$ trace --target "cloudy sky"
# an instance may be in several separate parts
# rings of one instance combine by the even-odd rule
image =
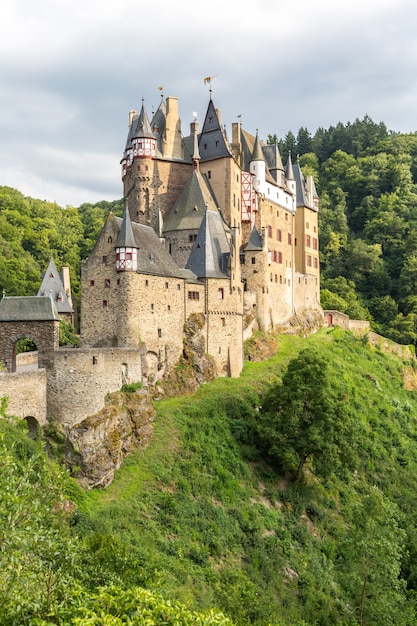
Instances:
[[[140,109],[142,98],[149,113],[160,104],[160,85],[165,96],[178,96],[183,131],[186,135],[195,110],[202,124],[210,94],[203,77],[212,76],[213,100],[228,131],[241,114],[244,128],[253,133],[258,129],[262,140],[271,132],[280,137],[305,125],[313,135],[316,129],[369,116],[376,122],[384,121],[389,129],[402,132],[417,132],[417,6],[414,0],[213,0],[206,2],[195,0],[3,0],[0,9],[0,185],[7,185],[33,197],[55,201],[64,206],[122,197],[119,163],[125,143],[129,109]]]

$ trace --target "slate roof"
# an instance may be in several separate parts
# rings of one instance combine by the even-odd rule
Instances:
[[[0,322],[11,321],[60,321],[60,319],[55,305],[51,298],[46,296],[31,296],[27,297],[21,296],[15,297],[3,297],[0,303]]]
[[[161,242],[158,236],[152,228],[135,222],[131,222],[133,234],[137,249],[137,272],[151,275],[184,278],[188,279],[195,278],[190,273],[179,268]],[[122,218],[113,216],[121,230],[123,220]]]
[[[227,264],[230,253],[230,247],[221,215],[218,211],[206,210],[195,242],[186,265],[186,268],[191,270],[198,278],[228,278],[228,271]]]
[[[137,244],[133,233],[132,226],[128,210],[127,203],[124,209],[124,213],[121,226],[118,237],[116,243],[116,248],[120,248],[127,247],[136,248]]]
[[[212,211],[218,212],[217,206],[209,187],[205,178],[198,170],[194,170],[192,173],[179,197],[172,208],[163,226],[163,231],[168,232],[178,230],[198,230],[201,224],[204,215],[207,208]]]
[[[227,156],[231,157],[232,155],[227,138],[219,120],[217,112],[211,99],[207,110],[206,115],[201,132],[199,136],[199,150],[202,161],[210,160]]]
[[[276,181],[271,174],[269,170],[270,162],[268,158],[269,151],[265,151],[266,146],[260,140],[258,136],[254,136],[250,133],[242,128],[241,131],[241,138],[243,158],[242,166],[245,171],[250,172],[250,162],[254,160],[262,160],[266,162],[265,180],[272,184],[276,184]],[[258,147],[255,146],[258,141]],[[259,148],[261,152],[259,155]]]
[[[294,174],[294,178],[296,182],[296,206],[302,206],[314,209],[313,203],[309,201],[309,195],[307,191],[306,181],[302,172],[301,168],[298,163],[293,166]]]
[[[40,287],[36,296],[44,296],[51,297],[53,300],[57,309],[58,313],[65,313],[72,314],[73,310],[72,306],[66,294],[61,276],[56,267],[54,260],[51,258],[47,269],[45,273]]]
[[[262,238],[255,224],[254,224],[251,232],[247,246],[245,247],[245,251],[259,251],[263,249],[263,245]]]

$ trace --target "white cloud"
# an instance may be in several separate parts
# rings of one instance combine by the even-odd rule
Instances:
[[[214,99],[228,128],[240,113],[245,126],[253,132],[257,127],[262,137],[271,132],[282,136],[290,129],[296,132],[304,125],[311,131],[368,114],[377,122],[384,121],[389,128],[405,132],[415,130],[417,43],[415,39],[417,16],[414,0],[295,0],[291,2],[280,0],[214,0],[209,5],[196,1],[184,0],[181,4],[160,0],[156,5],[135,0],[104,2],[97,0],[18,0],[1,5],[0,72],[0,183],[15,187],[28,195],[56,200],[63,205],[121,197],[122,189],[118,166],[126,138],[128,110],[140,107],[142,96],[149,112],[160,103],[159,85],[163,84],[165,95],[177,95],[185,134],[195,109],[203,121],[209,96],[203,77],[217,75],[212,84]]]

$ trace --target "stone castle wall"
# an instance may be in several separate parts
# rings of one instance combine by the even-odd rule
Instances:
[[[122,384],[140,381],[142,377],[141,366],[141,355],[139,349],[129,348],[97,348],[85,349],[61,348],[54,354],[54,366],[48,371],[47,382],[47,395],[48,399],[47,410],[48,416],[67,426],[71,426],[94,414],[103,408],[106,394],[119,390]]]
[[[21,418],[34,417],[41,426],[47,424],[47,405],[46,394],[47,378],[45,369],[21,373],[0,373],[0,398],[5,397],[9,398],[6,413]]]
[[[316,310],[321,310],[319,299],[319,289],[317,277],[309,274],[295,273],[294,278],[294,287],[293,291],[294,295],[294,309],[296,313],[300,313],[305,310],[311,309]]]

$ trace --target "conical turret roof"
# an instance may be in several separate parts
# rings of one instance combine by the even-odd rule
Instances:
[[[291,153],[289,153],[285,171],[287,180],[295,180],[293,167],[291,157]]]
[[[254,147],[251,159],[251,161],[261,161],[265,162],[265,159],[263,153],[261,144],[258,133],[256,135]]]
[[[255,224],[254,223],[250,236],[249,241],[246,247],[245,246],[245,251],[259,251],[263,249],[263,244],[261,236]]]
[[[126,203],[122,222],[118,237],[116,244],[116,248],[121,248],[126,247],[137,248],[137,244],[134,236],[132,226],[128,209],[127,203]]]
[[[132,134],[132,138],[135,137],[149,138],[156,139],[156,138],[152,130],[146,110],[144,104],[142,103],[141,111],[136,121]]]

